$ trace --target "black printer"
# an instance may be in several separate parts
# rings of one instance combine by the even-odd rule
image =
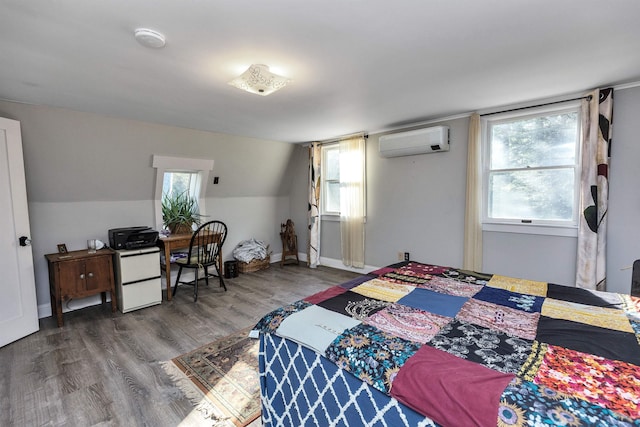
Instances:
[[[151,227],[143,226],[136,226],[134,227],[130,227],[110,229],[108,232],[109,240],[109,244],[112,249],[119,250],[126,249],[124,250],[151,247],[155,246],[159,235],[158,231],[152,230]]]

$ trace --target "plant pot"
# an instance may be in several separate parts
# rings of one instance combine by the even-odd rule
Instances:
[[[177,225],[169,226],[169,229],[172,235],[179,234],[191,234],[193,233],[192,226],[191,224],[175,224]]]

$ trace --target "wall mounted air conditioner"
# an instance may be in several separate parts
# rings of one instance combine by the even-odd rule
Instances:
[[[379,138],[379,152],[382,157],[395,157],[446,151],[450,149],[449,138],[449,126],[437,126],[410,131],[384,135]]]

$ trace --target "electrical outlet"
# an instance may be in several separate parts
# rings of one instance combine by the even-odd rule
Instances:
[[[404,258],[404,253],[402,252],[398,252],[398,261],[402,261]]]
[[[410,253],[408,252],[404,252],[404,261],[409,261],[410,259]]]

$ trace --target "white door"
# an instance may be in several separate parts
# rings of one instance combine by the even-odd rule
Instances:
[[[3,236],[0,240],[0,347],[39,330],[32,250],[29,242],[26,238],[30,238],[30,233],[20,123],[17,121],[0,118],[0,227]]]

